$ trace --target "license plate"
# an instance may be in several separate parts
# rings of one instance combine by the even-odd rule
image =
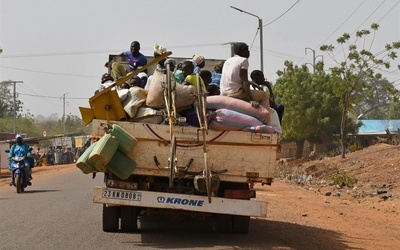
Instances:
[[[140,201],[141,199],[141,195],[143,195],[139,192],[128,191],[112,190],[103,190],[102,195],[103,198],[114,199],[118,199],[134,201]]]

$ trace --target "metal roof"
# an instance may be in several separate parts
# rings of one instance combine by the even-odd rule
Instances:
[[[368,135],[383,134],[387,134],[385,129],[389,130],[391,134],[393,134],[397,133],[398,129],[400,129],[400,120],[359,120],[356,122],[360,122],[363,124],[362,125],[359,129],[358,135]]]

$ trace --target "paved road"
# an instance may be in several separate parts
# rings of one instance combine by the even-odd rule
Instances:
[[[0,186],[0,249],[135,249],[277,249],[287,249],[284,244],[266,236],[267,220],[251,219],[251,231],[250,235],[226,234],[217,234],[212,232],[210,222],[197,223],[190,221],[183,223],[146,221],[142,222],[144,228],[136,233],[106,233],[102,231],[101,220],[102,206],[91,202],[91,194],[93,186],[102,184],[102,174],[98,175],[93,181],[90,176],[82,174],[78,169],[71,171],[61,171],[50,174],[51,178],[43,174],[34,177],[34,185],[28,188],[25,193],[17,194],[14,187]]]

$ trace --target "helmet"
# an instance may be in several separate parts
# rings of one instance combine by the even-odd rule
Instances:
[[[22,138],[22,135],[21,134],[17,134],[15,137],[15,139]]]

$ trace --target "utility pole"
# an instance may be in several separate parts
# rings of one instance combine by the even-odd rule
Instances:
[[[232,8],[241,12],[255,17],[258,18],[259,24],[258,28],[260,31],[260,65],[261,69],[259,70],[263,71],[263,37],[263,28],[262,19],[258,16],[254,14],[250,13],[236,7],[232,6],[229,6]]]
[[[9,83],[13,83],[13,133],[16,134],[16,83],[23,83],[23,81],[8,81]]]
[[[313,69],[313,73],[315,73],[316,62],[316,58],[321,57],[322,57],[322,62],[323,60],[323,55],[321,55],[315,56],[315,50],[310,48],[305,48],[305,54],[307,54],[307,50],[311,50],[313,53],[313,65],[312,63]]]
[[[65,96],[69,93],[64,93],[62,98],[63,102],[63,109],[62,124],[63,134],[65,134],[65,106],[66,102],[65,101]]]

